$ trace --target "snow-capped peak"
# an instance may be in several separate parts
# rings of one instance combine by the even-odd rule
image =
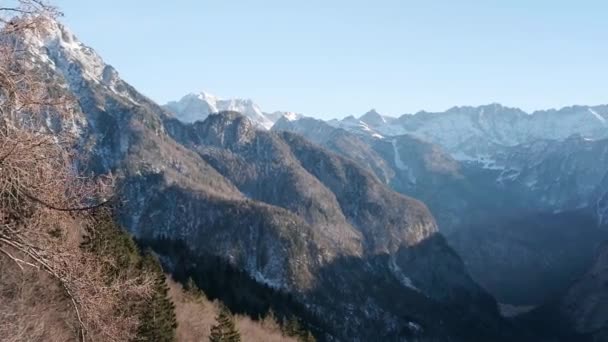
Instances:
[[[81,43],[71,31],[63,25],[57,21],[52,19],[47,19],[39,26],[34,30],[24,32],[24,41],[29,46],[33,53],[37,55],[44,61],[48,62],[54,67],[56,63],[50,61],[43,50],[48,49],[50,54],[62,54],[67,63],[71,63],[78,62],[82,70],[82,76],[91,80],[101,83],[103,80],[104,70],[106,66],[101,57],[91,48]],[[61,67],[66,65],[58,65]]]
[[[203,90],[203,91],[199,92],[201,93],[195,94],[200,100],[202,100],[215,103],[216,102],[219,100],[221,100],[222,99],[218,97],[207,92]]]
[[[284,119],[291,122],[292,121],[296,121],[301,119],[304,118],[304,115],[294,112],[278,111],[274,111],[276,112],[268,113],[264,112],[264,115],[276,124],[279,120]]]
[[[179,120],[190,123],[203,120],[210,114],[225,111],[233,111],[238,112],[247,117],[257,126],[266,129],[270,129],[276,120],[273,120],[264,113],[262,111],[259,106],[250,99],[241,99],[237,98],[231,99],[223,99],[204,91],[203,92],[188,94],[178,101],[173,101],[166,104],[165,108],[174,113]]]
[[[69,86],[73,91],[78,92],[82,90],[84,81],[99,84],[133,104],[137,103],[119,76],[117,71],[111,66],[106,64],[96,51],[79,41],[77,37],[66,27],[55,19],[45,18],[31,30],[26,30],[17,39],[25,45],[23,50],[31,54],[32,63],[44,63],[50,68],[58,71],[63,75]]]
[[[386,118],[382,115],[378,113],[375,109],[372,109],[366,113],[359,118],[359,120],[371,126],[380,126],[386,124],[387,122]]]
[[[295,121],[301,118],[302,116],[303,115],[293,112],[286,112],[282,115],[289,121]]]

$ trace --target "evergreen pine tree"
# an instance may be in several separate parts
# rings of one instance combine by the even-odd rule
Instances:
[[[177,327],[177,322],[175,312],[175,307],[168,295],[169,290],[161,267],[158,261],[149,251],[143,258],[142,263],[142,269],[150,274],[154,277],[153,293],[151,298],[145,304],[141,309],[140,324],[136,341],[172,342],[175,341],[175,331]]]
[[[261,321],[262,326],[265,328],[272,330],[282,330],[282,326],[278,323],[278,320],[272,309],[269,309],[269,310],[266,315]]]
[[[192,277],[188,277],[188,278],[184,285],[184,289],[188,292],[194,293],[198,293],[200,290],[196,284]]]
[[[301,327],[299,321],[295,316],[291,316],[285,325],[285,333],[287,336],[294,337],[299,336],[301,331]]]
[[[211,329],[211,333],[209,337],[210,342],[241,342],[240,334],[236,328],[233,318],[229,310],[224,306],[222,306],[218,315],[216,318],[216,324]]]
[[[297,317],[291,316],[288,320],[284,327],[284,334],[288,336],[297,338],[299,341],[306,342],[314,342],[316,341],[314,337],[311,332],[303,328],[299,321]]]
[[[306,331],[301,337],[300,335],[300,340],[304,342],[316,342],[316,340],[310,331]]]
[[[175,342],[175,331],[177,327],[177,322],[174,305],[168,296],[168,287],[165,276],[157,259],[149,252],[141,255],[137,246],[127,233],[126,233],[115,223],[110,210],[98,210],[94,215],[95,220],[81,246],[85,250],[100,256],[107,257],[113,262],[106,263],[107,269],[105,270],[109,278],[117,277],[126,270],[133,272],[139,272],[153,277],[152,292],[150,298],[143,299],[126,300],[121,310],[135,312],[139,320],[139,324],[135,341],[164,342]]]

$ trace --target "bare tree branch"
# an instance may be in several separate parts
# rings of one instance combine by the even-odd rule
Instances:
[[[24,195],[31,200],[36,202],[48,208],[53,210],[66,212],[87,211],[97,209],[101,207],[109,205],[112,202],[113,198],[101,202],[93,205],[81,207],[61,207],[53,205],[42,200],[26,192],[23,192]]]
[[[127,341],[133,338],[137,322],[135,314],[122,308],[127,297],[145,298],[150,282],[143,276],[132,276],[129,269],[120,271],[120,277],[109,278],[107,274],[113,263],[107,256],[99,257],[82,249],[82,241],[97,223],[90,211],[103,211],[113,200],[113,176],[93,178],[84,176],[79,172],[74,147],[78,139],[64,123],[76,121],[75,110],[78,106],[57,82],[61,76],[43,72],[45,65],[35,61],[40,52],[27,44],[26,38],[45,33],[51,19],[60,14],[56,9],[39,0],[14,0],[15,6],[0,6],[0,269],[3,261],[17,264],[16,273],[31,273],[34,267],[53,279],[53,284],[60,286],[70,300],[69,321],[77,330],[69,331],[78,335],[79,340]],[[0,306],[0,335],[13,331],[11,323],[2,318],[5,312]],[[12,340],[31,340],[28,329],[20,329]],[[0,304],[2,301],[2,281],[0,276]],[[58,122],[61,127],[50,127],[50,122]],[[94,199],[108,199],[93,204]]]
[[[42,266],[44,270],[58,280],[61,284],[71,301],[80,326],[80,337],[82,342],[86,341],[86,326],[82,319],[80,312],[79,305],[66,280],[55,271],[44,258],[29,248],[24,247],[20,244],[8,239],[0,234],[0,242],[7,244],[27,255]],[[20,260],[3,251],[6,254],[14,260]],[[35,267],[37,267],[30,263],[26,263]]]

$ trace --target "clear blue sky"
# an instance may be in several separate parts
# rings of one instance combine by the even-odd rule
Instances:
[[[266,111],[287,110],[325,118],[362,114],[372,107],[385,114],[396,115],[423,110],[443,110],[455,105],[475,105],[495,102],[530,110],[581,104],[608,103],[608,1],[514,0],[444,0],[438,1],[378,0],[374,1],[342,0],[240,0],[175,0],[171,1],[115,0],[94,1],[74,0],[55,0],[65,14],[64,20],[82,41],[96,49],[129,82],[151,98],[161,103],[178,98],[187,93],[202,90],[224,97],[250,97]]]

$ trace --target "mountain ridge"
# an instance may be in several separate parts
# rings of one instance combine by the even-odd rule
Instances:
[[[580,134],[584,139],[596,140],[608,138],[608,105],[586,106],[576,105],[559,108],[526,112],[518,108],[505,106],[496,103],[474,106],[454,106],[442,112],[434,112],[420,111],[414,114],[404,114],[397,117],[384,116],[373,109],[358,117],[351,115],[341,119],[322,120],[329,125],[359,134],[379,139],[388,139],[392,137],[408,134],[443,147],[457,160],[473,163],[489,164],[494,162],[493,157],[498,150],[532,142],[539,139],[552,140],[564,140],[573,135]],[[285,117],[294,122],[308,117],[287,112],[263,113],[258,107],[257,114],[249,114],[249,109],[240,110],[260,127],[268,130]],[[164,106],[178,113],[182,111],[176,107],[176,101]],[[198,118],[206,117],[208,110],[198,110]],[[259,120],[256,116],[265,115],[263,121]]]

